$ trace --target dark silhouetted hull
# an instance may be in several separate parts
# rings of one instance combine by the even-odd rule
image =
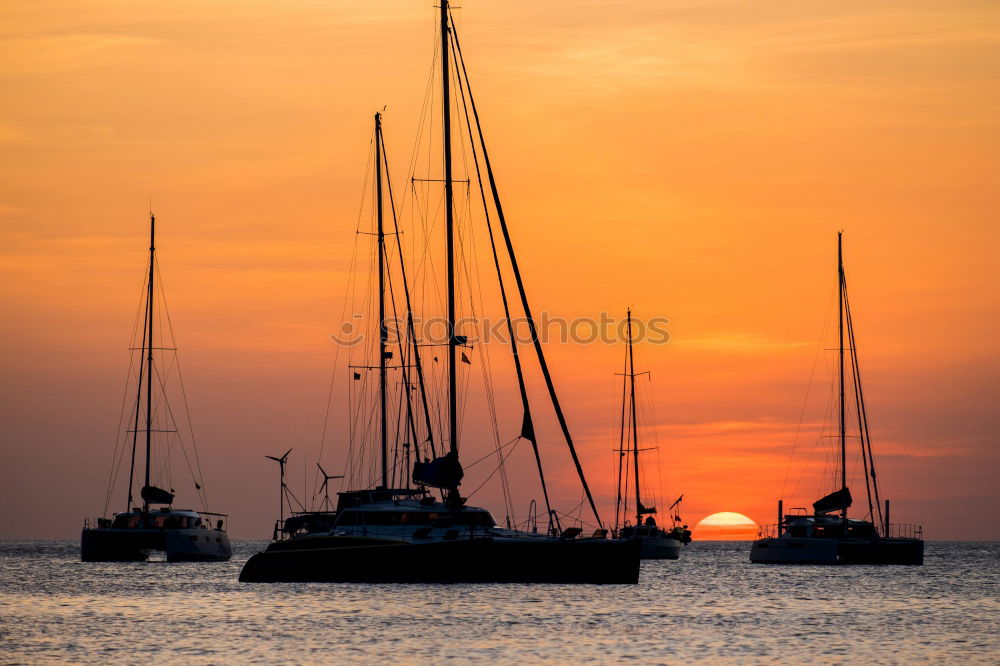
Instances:
[[[571,584],[634,584],[638,582],[639,566],[638,544],[609,540],[501,539],[478,538],[417,544],[401,542],[392,543],[338,536],[320,536],[272,543],[268,549],[251,557],[244,566],[239,578],[240,582],[346,582],[383,583],[548,583]]]

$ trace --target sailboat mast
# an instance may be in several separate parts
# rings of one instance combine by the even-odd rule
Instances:
[[[385,238],[383,220],[382,159],[381,144],[382,140],[381,113],[375,113],[375,169],[377,220],[378,283],[379,313],[379,386],[381,462],[381,486],[388,489],[387,444],[386,366],[387,330],[385,319],[385,291],[384,246]]]
[[[838,305],[839,365],[839,416],[841,464],[842,515],[844,533],[847,534],[847,512],[848,506],[847,493],[843,491],[847,488],[846,473],[846,416],[845,393],[845,360],[844,337],[844,296],[845,280],[842,251],[842,232],[838,232]]]
[[[448,338],[449,426],[450,452],[456,456],[458,451],[456,337],[455,325],[456,313],[456,302],[454,264],[454,226],[450,100],[449,45],[449,0],[441,0],[440,7],[443,137],[446,229],[447,245],[447,329]]]
[[[618,457],[617,483],[615,513],[614,532],[618,533],[620,524],[619,519],[621,510],[621,519],[625,518],[622,492],[623,472],[627,475],[627,463],[625,445],[625,430],[627,401],[628,349],[626,351],[622,376],[623,380],[620,422],[619,444],[617,449]]]
[[[146,441],[144,487],[150,486],[151,456],[152,394],[153,360],[154,293],[155,263],[155,215],[150,211],[150,249],[147,300],[147,337],[145,341],[147,354],[146,391],[145,436]],[[143,501],[143,514],[148,514],[149,502],[144,496]]]
[[[643,510],[640,499],[638,458],[639,452],[637,434],[637,419],[635,397],[635,384],[634,355],[632,333],[631,311],[630,308],[627,312],[628,348],[629,364],[630,397],[632,430],[634,479],[636,502],[636,527],[641,524]]]

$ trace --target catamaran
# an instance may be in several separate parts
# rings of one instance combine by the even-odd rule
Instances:
[[[839,487],[813,503],[811,515],[805,508],[792,509],[791,513],[785,514],[782,500],[778,501],[777,524],[763,528],[760,537],[752,543],[750,562],[777,564],[892,564],[919,565],[923,563],[924,544],[920,526],[890,523],[890,503],[888,499],[882,504],[878,485],[867,414],[862,388],[853,321],[848,297],[843,258],[842,233],[838,233],[838,371],[839,450],[838,463]],[[850,402],[854,405],[858,426],[859,453],[865,478],[868,511],[863,519],[850,518],[848,512],[854,501],[848,485],[847,415]],[[853,396],[846,396],[849,372]]]
[[[448,1],[442,0],[439,5],[443,179],[443,210],[446,253],[446,339],[442,344],[446,365],[441,404],[432,409],[434,387],[424,378],[422,344],[416,337],[409,281],[401,248],[395,261],[398,273],[389,274],[386,235],[392,235],[401,247],[382,129],[382,113],[375,114],[374,149],[375,247],[373,291],[379,304],[372,348],[374,361],[352,367],[354,380],[360,381],[363,373],[376,373],[378,378],[371,417],[377,428],[362,425],[362,439],[378,428],[374,475],[366,485],[339,492],[335,510],[327,497],[322,511],[300,511],[281,521],[269,546],[249,559],[239,575],[243,582],[313,581],[362,582],[637,583],[639,569],[638,544],[608,538],[584,475],[547,366],[518,267]],[[469,505],[459,489],[466,472],[460,460],[459,363],[469,363],[470,341],[457,330],[457,272],[467,269],[459,245],[463,241],[456,223],[452,141],[453,101],[465,111],[464,119],[487,223],[523,409],[519,434],[508,445],[530,441],[539,473],[549,527],[544,531],[509,524],[500,525],[488,509]],[[580,524],[563,528],[549,500],[516,339],[514,335],[490,209],[502,234],[505,259],[515,277],[521,306],[550,399],[579,476],[584,496],[594,514],[594,532],[586,537]],[[406,329],[391,345],[386,313],[400,305]],[[503,462],[510,452],[497,442],[498,472],[503,475]],[[400,375],[396,397],[390,398],[389,371]],[[393,227],[387,229],[385,209],[391,210]],[[390,406],[395,404],[396,416],[390,419]],[[459,91],[453,100],[453,83]]]
[[[614,536],[639,544],[640,559],[679,559],[682,546],[691,542],[691,533],[681,521],[678,508],[683,496],[674,502],[667,510],[673,522],[669,530],[656,524],[657,508],[652,504],[644,505],[641,499],[639,454],[642,450],[639,445],[635,379],[641,373],[635,373],[631,309],[627,309],[627,346],[623,373],[622,402],[618,446],[616,451],[618,461]],[[629,523],[628,510],[630,471],[634,502],[635,523]],[[625,447],[631,439],[631,449]]]
[[[227,515],[173,507],[175,492],[152,484],[155,436],[176,437],[178,430],[164,393],[155,396],[154,385],[163,386],[176,361],[163,368],[156,361],[155,351],[175,352],[171,340],[165,345],[154,337],[154,317],[157,310],[156,297],[155,216],[150,212],[149,267],[146,286],[141,344],[135,351],[139,352],[137,387],[128,422],[131,426],[117,445],[112,465],[112,481],[109,485],[104,511],[107,516],[115,476],[127,452],[130,456],[126,509],[110,518],[85,519],[81,537],[81,560],[86,561],[146,561],[153,551],[163,551],[168,562],[189,561],[225,561],[231,558],[232,553],[226,527]],[[145,461],[143,483],[140,490],[141,506],[134,502],[135,466],[140,434],[144,436]],[[195,490],[207,506],[198,463],[191,468]],[[167,423],[154,422],[154,416],[159,413]],[[166,462],[170,452],[164,449],[162,461]]]

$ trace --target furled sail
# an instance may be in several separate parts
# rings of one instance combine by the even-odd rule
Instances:
[[[813,503],[813,509],[818,514],[823,514],[842,509],[844,507],[850,507],[852,503],[852,498],[849,488],[845,487],[820,499]]]
[[[415,482],[442,489],[456,489],[465,475],[456,452],[452,451],[443,456],[424,462],[418,461],[414,463],[413,478]]]
[[[173,504],[174,494],[158,487],[148,485],[141,488],[141,496],[143,500],[150,504]]]

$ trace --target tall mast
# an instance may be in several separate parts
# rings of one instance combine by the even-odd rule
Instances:
[[[153,361],[154,290],[155,252],[155,215],[150,211],[150,248],[148,285],[147,298],[147,337],[145,341],[147,354],[145,435],[146,445],[144,487],[150,486],[151,457],[152,393]],[[143,514],[148,514],[149,501],[143,497]]]
[[[135,406],[131,433],[132,439],[129,482],[128,486],[128,497],[125,509],[126,513],[133,509],[133,493],[136,453],[139,431],[140,408],[145,371],[145,367],[142,356],[144,352],[147,334],[148,314],[149,302],[147,301],[143,319],[143,326],[139,359],[140,361]]]
[[[440,0],[441,57],[442,85],[443,139],[447,252],[447,330],[448,338],[449,426],[450,452],[456,456],[458,448],[457,400],[456,333],[455,329],[456,309],[456,302],[454,267],[454,226],[450,100],[449,47],[449,0]]]
[[[846,434],[845,377],[844,320],[844,298],[845,278],[842,251],[842,232],[838,232],[838,305],[839,365],[839,405],[840,413],[839,417],[841,460],[842,517],[844,534],[848,532],[847,515],[848,504],[847,495],[844,491],[847,487],[846,476]]]
[[[619,529],[619,512],[622,510],[621,516],[624,520],[624,509],[622,493],[623,473],[627,474],[627,463],[624,437],[625,433],[627,398],[627,386],[628,364],[629,354],[627,348],[622,375],[623,379],[623,384],[621,408],[619,442],[617,452],[619,454],[618,459],[617,484],[616,494],[615,519],[613,526],[614,533],[617,533]]]
[[[632,335],[631,310],[628,308],[627,315],[628,347],[631,415],[632,427],[633,451],[634,479],[636,502],[636,526],[641,525],[643,507],[640,500],[638,456],[639,452],[637,436],[637,421],[635,397],[635,384],[634,357]]]
[[[387,330],[385,319],[385,297],[384,242],[382,177],[381,173],[382,159],[381,141],[382,143],[381,114],[375,113],[375,166],[377,221],[378,283],[379,305],[379,380],[380,414],[381,466],[381,486],[388,489],[387,446],[386,366]]]

